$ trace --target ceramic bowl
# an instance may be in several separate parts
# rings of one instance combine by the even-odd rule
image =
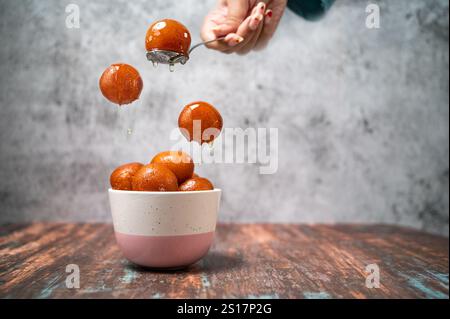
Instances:
[[[130,261],[141,266],[155,268],[182,268],[194,263],[206,255],[213,241],[216,225],[221,193],[220,188],[208,191],[182,192],[156,192],[126,191],[109,189],[109,197],[116,240],[124,256]]]

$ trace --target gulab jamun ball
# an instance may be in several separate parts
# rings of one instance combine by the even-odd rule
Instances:
[[[178,125],[183,135],[190,141],[195,141],[200,144],[212,142],[221,132],[223,125],[223,120],[221,115],[216,108],[207,102],[199,101],[186,105],[181,112],[178,119]],[[207,134],[204,134],[207,129]]]
[[[213,190],[214,188],[213,184],[207,179],[205,178],[199,177],[195,177],[187,180],[183,183],[180,185],[179,190],[182,191],[198,191]]]
[[[191,157],[187,153],[180,151],[166,151],[158,154],[152,159],[151,163],[158,163],[164,165],[172,171],[176,176],[179,184],[183,183],[186,180],[192,176],[194,169],[194,163]]]
[[[143,82],[139,73],[135,68],[127,64],[119,63],[117,64],[113,64],[104,71],[99,81],[100,90],[105,97],[111,102],[120,105],[130,104],[139,98],[143,87]]]
[[[159,20],[151,24],[146,34],[146,39],[145,43],[147,51],[158,50],[172,51],[183,55],[188,56],[191,43],[191,37],[187,28],[178,21],[170,19],[165,19]]]
[[[119,190],[132,190],[131,180],[137,171],[143,167],[143,164],[136,162],[130,163],[122,165],[116,168],[112,173],[110,177],[110,182],[112,189]]]
[[[168,168],[164,165],[155,163],[151,163],[144,166],[137,171],[133,176],[131,181],[132,185],[132,190],[137,191],[178,191],[178,184],[176,175]]]

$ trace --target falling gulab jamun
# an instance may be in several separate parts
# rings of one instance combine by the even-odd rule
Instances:
[[[191,37],[187,28],[178,21],[170,19],[162,19],[151,24],[146,34],[146,39],[145,43],[147,51],[158,50],[175,52],[181,55],[188,57],[191,43]]]
[[[166,151],[158,154],[152,159],[151,163],[157,163],[165,165],[168,168],[176,175],[179,184],[183,183],[186,180],[192,176],[194,169],[194,163],[191,157],[187,153],[180,151]]]
[[[212,142],[221,132],[223,125],[223,120],[221,115],[215,107],[206,102],[198,101],[186,105],[181,112],[178,119],[178,124],[182,134],[190,141],[197,141],[199,144]]]
[[[99,81],[100,90],[105,97],[110,101],[119,105],[130,104],[139,98],[143,87],[143,81],[138,71],[130,65],[121,63],[117,63],[110,66],[104,71]]]
[[[119,190],[132,190],[131,180],[137,171],[143,167],[143,164],[135,162],[134,163],[130,163],[122,165],[116,168],[112,173],[110,177],[110,182],[112,189]]]
[[[198,177],[194,177],[187,180],[183,183],[180,185],[179,190],[182,191],[198,191],[213,190],[214,188],[213,184],[207,179],[206,178]]]
[[[164,165],[155,163],[151,163],[146,165],[142,167],[136,172],[132,178],[131,182],[132,186],[132,190],[137,191],[178,191],[178,184],[176,175],[168,168]]]

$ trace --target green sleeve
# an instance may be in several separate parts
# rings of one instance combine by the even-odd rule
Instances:
[[[288,8],[297,14],[308,20],[316,20],[322,17],[330,7],[331,7],[335,0],[288,0],[288,5],[287,3]]]

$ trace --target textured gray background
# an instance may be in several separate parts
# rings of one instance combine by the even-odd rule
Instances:
[[[367,222],[398,223],[448,235],[449,205],[449,109],[448,1],[403,0],[381,1],[381,30],[365,29],[365,7],[368,1],[338,0],[324,20],[310,23],[287,11],[269,49],[243,57],[224,55],[204,49],[198,50],[186,66],[171,74],[165,69],[153,69],[145,59],[143,45],[145,31],[152,20],[163,17],[172,17],[183,21],[191,31],[196,42],[203,17],[215,1],[148,1],[62,1],[58,0],[32,1],[0,0],[0,121],[1,143],[0,166],[0,221],[47,220],[110,220],[106,189],[110,172],[115,166],[128,161],[148,161],[156,152],[171,147],[168,132],[176,125],[178,113],[183,105],[198,99],[209,101],[218,107],[223,115],[226,127],[279,127],[279,169],[276,175],[260,176],[256,165],[202,165],[198,170],[224,190],[220,218],[224,221]],[[137,66],[144,80],[144,90],[140,100],[131,106],[119,108],[107,102],[98,90],[98,78],[106,66],[119,60]],[[79,4],[81,11],[81,29],[65,28],[65,6],[71,2]]]

